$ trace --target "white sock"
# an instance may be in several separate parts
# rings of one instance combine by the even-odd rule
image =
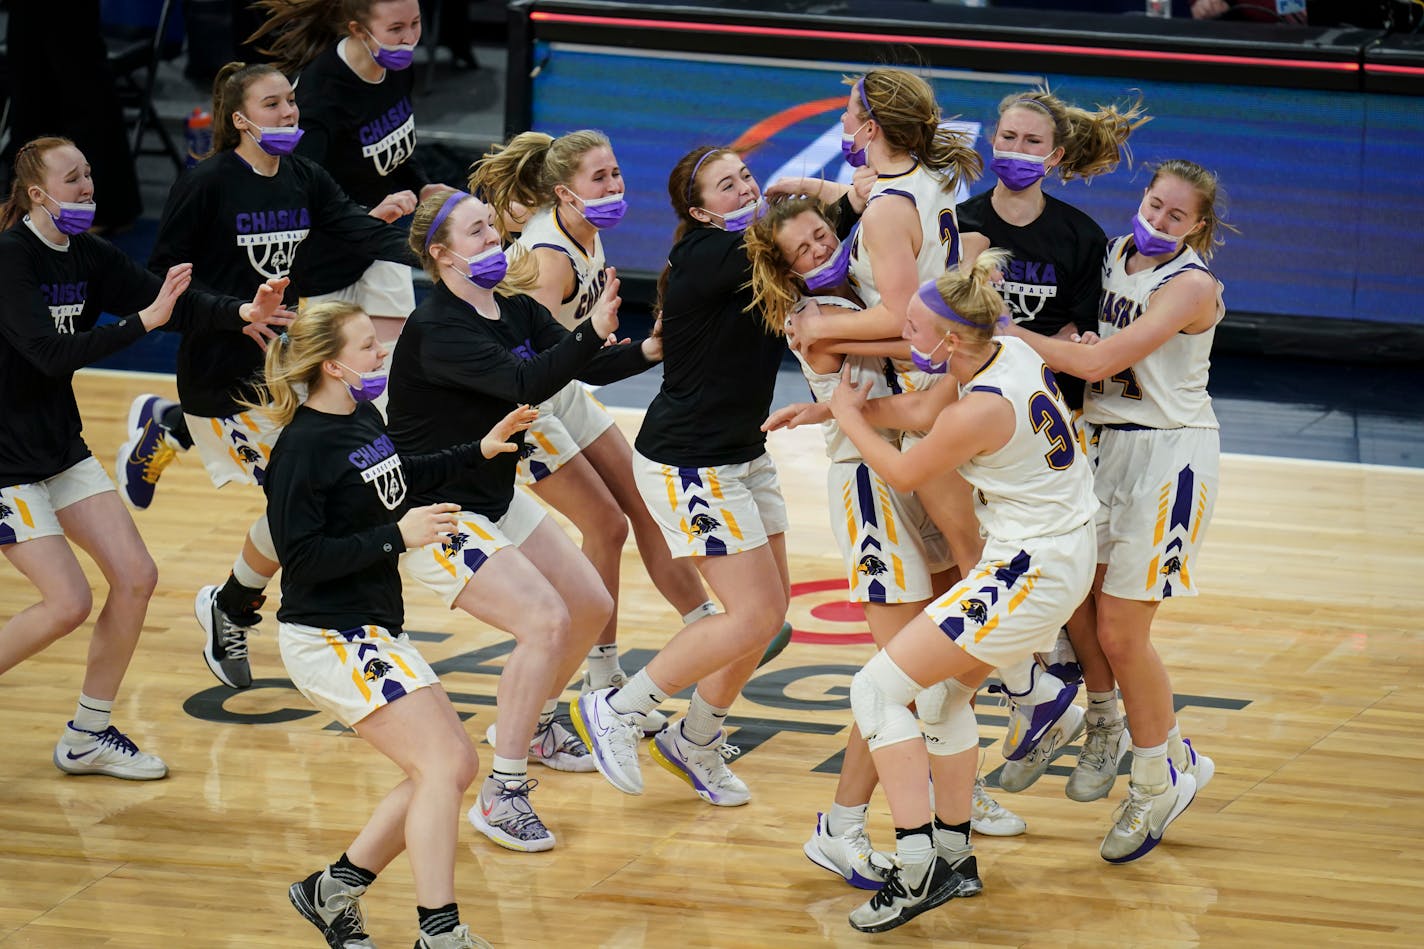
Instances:
[[[696,744],[704,746],[710,744],[720,732],[730,709],[713,706],[704,699],[699,692],[695,692],[689,706],[688,713],[681,723],[684,737]]]
[[[1179,773],[1183,772],[1189,764],[1189,755],[1185,744],[1182,739],[1178,725],[1174,722],[1167,736],[1168,755],[1173,765]]]
[[[897,852],[903,864],[918,864],[928,862],[933,855],[933,841],[930,834],[909,834],[897,839]]]
[[[868,803],[857,806],[844,806],[833,802],[830,809],[827,813],[827,829],[832,836],[843,836],[855,827],[865,827],[868,814]]]
[[[233,577],[243,586],[260,592],[264,590],[272,578],[262,574],[246,562],[243,556],[239,554],[232,568]]]
[[[1118,721],[1121,717],[1115,690],[1104,692],[1087,692],[1088,704],[1088,720],[1090,724],[1108,725]]]
[[[109,727],[113,704],[113,700],[99,700],[81,693],[73,719],[73,728],[89,732],[102,732]]]
[[[613,710],[621,714],[637,713],[645,715],[654,710],[668,698],[667,694],[660,689],[644,669],[638,671],[624,686],[611,696],[609,703]]]
[[[526,778],[528,769],[527,758],[513,759],[503,758],[496,754],[493,758],[490,776],[503,783],[511,781],[521,781]]]
[[[1171,780],[1168,766],[1167,751],[1167,741],[1158,745],[1149,747],[1133,746],[1133,761],[1131,767],[1131,783],[1153,793],[1159,792],[1169,784]]]
[[[545,701],[539,716],[538,723],[541,728],[548,725],[552,720],[557,710],[558,703],[557,699],[552,698]]]
[[[721,611],[713,601],[708,600],[682,616],[682,620],[685,626],[705,617],[719,614]]]
[[[596,645],[588,652],[586,664],[591,688],[596,689],[610,687],[616,675],[621,675],[622,671],[619,666],[619,656],[617,644]]]

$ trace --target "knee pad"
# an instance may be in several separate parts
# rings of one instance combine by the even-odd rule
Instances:
[[[248,538],[261,555],[274,562],[279,562],[266,512],[253,524],[249,531]]]
[[[853,677],[850,692],[853,713],[863,736],[872,751],[894,744],[919,738],[920,732],[908,707],[923,688],[899,668],[885,652],[880,651]]]
[[[978,723],[970,701],[975,691],[952,679],[927,688],[920,693],[916,702],[928,752],[940,756],[949,756],[977,747],[979,742]]]

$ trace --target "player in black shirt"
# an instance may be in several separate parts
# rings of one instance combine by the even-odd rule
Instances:
[[[214,153],[181,177],[169,193],[149,267],[164,268],[176,260],[192,260],[194,280],[201,286],[244,297],[263,281],[287,276],[296,247],[312,232],[322,232],[347,243],[350,252],[395,261],[411,260],[402,232],[355,205],[316,163],[289,153],[301,134],[293,90],[287,79],[272,66],[229,63],[214,81]],[[235,331],[185,333],[177,358],[177,382],[182,408],[142,395],[130,410],[130,437],[126,446],[124,492],[134,506],[147,507],[161,471],[179,445],[183,419],[214,484],[261,484],[270,451],[280,433],[263,414],[243,411],[261,377],[261,351]],[[207,636],[203,656],[214,676],[232,688],[246,688],[251,683],[246,634],[258,621],[265,587],[279,567],[264,516],[252,525],[226,584],[205,586],[197,595],[194,611]]]
[[[390,429],[399,450],[426,453],[476,438],[518,403],[541,403],[576,378],[604,384],[644,370],[661,355],[656,337],[637,345],[604,345],[617,327],[618,285],[611,273],[589,316],[569,331],[525,291],[537,280],[530,257],[508,268],[490,206],[466,194],[446,189],[420,202],[409,240],[436,286],[410,317],[393,360],[389,405]],[[451,605],[512,634],[517,642],[500,678],[494,766],[469,814],[472,824],[501,846],[522,851],[550,850],[556,840],[530,807],[527,770],[531,741],[540,742],[539,761],[561,770],[592,770],[588,749],[554,717],[557,700],[608,619],[613,602],[593,567],[529,495],[514,490],[516,455],[503,455],[448,484],[437,499],[459,503],[459,532],[448,542],[413,551],[404,558],[407,571]]]
[[[353,200],[390,223],[413,211],[419,195],[434,187],[415,158],[414,71],[410,67],[422,30],[419,0],[262,0],[256,5],[268,13],[267,19],[247,42],[266,38],[276,66],[295,81],[304,134],[294,153],[320,164]],[[300,247],[292,272],[307,304],[336,299],[358,303],[371,316],[383,341],[395,339],[416,301],[409,267],[354,252],[346,244],[315,232]]]
[[[355,305],[337,302],[310,306],[266,354],[267,404],[252,409],[270,413],[283,430],[264,483],[273,537],[283,565],[279,647],[291,680],[311,702],[350,727],[408,774],[382,802],[340,859],[289,888],[291,903],[335,946],[368,945],[358,898],[395,856],[406,849],[414,869],[421,948],[483,946],[460,923],[454,891],[454,833],[463,794],[478,772],[478,756],[437,677],[402,630],[404,619],[397,560],[402,551],[447,540],[456,529],[456,503],[435,503],[413,508],[407,497],[432,491],[489,459],[518,449],[508,438],[532,422],[536,412],[522,405],[496,422],[483,438],[427,455],[399,455],[372,400],[385,386],[385,354],[370,319]]]
[[[89,584],[65,537],[91,554],[110,584],[109,595],[96,621],[78,710],[54,752],[54,764],[67,773],[109,775],[138,780],[162,778],[168,769],[158,757],[142,752],[110,723],[110,710],[137,642],[156,579],[156,568],[107,474],[86,446],[72,384],[72,373],[159,328],[237,330],[250,320],[286,322],[287,312],[278,308],[283,284],[259,286],[253,304],[188,289],[193,266],[176,263],[161,281],[104,240],[85,232],[95,211],[93,182],[84,155],[66,138],[40,138],[18,149],[12,195],[0,212],[0,285],[7,289],[0,305],[0,484],[0,551],[39,590],[42,600],[10,618],[0,630],[0,675],[85,622],[93,606]],[[103,311],[127,315],[116,324],[95,325]]]

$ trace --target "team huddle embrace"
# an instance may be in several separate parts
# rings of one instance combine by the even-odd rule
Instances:
[[[458,814],[483,769],[469,823],[501,848],[532,853],[556,847],[555,831],[538,816],[530,767],[601,774],[619,792],[643,793],[642,751],[711,806],[751,802],[724,722],[746,683],[788,640],[787,517],[767,432],[819,424],[829,460],[826,503],[853,601],[862,605],[877,649],[850,684],[853,718],[838,784],[803,851],[812,862],[873,895],[848,918],[855,930],[878,933],[986,888],[971,838],[1025,832],[982,782],[974,696],[992,675],[1010,710],[1000,787],[1014,793],[1035,784],[1070,742],[1083,745],[1064,793],[1077,802],[1108,797],[1124,764],[1130,780],[1099,850],[1113,864],[1145,857],[1214,773],[1177,726],[1170,680],[1149,633],[1164,598],[1196,595],[1197,558],[1217,495],[1219,440],[1206,379],[1223,290],[1207,265],[1223,230],[1216,177],[1187,159],[1162,162],[1116,238],[1042,184],[1112,173],[1144,115],[1141,103],[1080,108],[1039,87],[1004,97],[992,132],[994,186],[955,201],[985,170],[971,140],[943,125],[932,87],[910,71],[883,67],[847,78],[842,144],[852,183],[800,178],[759,184],[738,152],[711,144],[688,151],[667,174],[675,226],[648,339],[621,338],[619,281],[603,247],[630,201],[611,141],[597,130],[519,134],[474,164],[463,190],[429,182],[415,159],[409,64],[421,32],[417,0],[268,0],[269,63],[227,65],[214,83],[214,150],[172,187],[147,270],[89,231],[96,197],[85,156],[65,138],[40,138],[20,148],[0,234],[0,265],[11,287],[1,319],[0,549],[41,595],[0,632],[0,674],[86,622],[91,600],[70,541],[91,554],[110,583],[76,710],[53,751],[60,771],[152,781],[168,770],[109,721],[158,573],[130,513],[158,502],[164,469],[194,450],[214,483],[259,486],[267,499],[225,578],[195,593],[206,666],[233,690],[253,684],[247,642],[279,572],[278,651],[294,686],[405,772],[338,859],[290,887],[291,904],[335,947],[371,947],[359,899],[403,850],[414,868],[419,948],[488,946],[461,921],[454,874]],[[435,674],[405,632],[403,578],[515,640],[500,678],[488,769]],[[111,478],[84,443],[72,373],[157,329],[180,333],[176,400],[139,396]],[[619,557],[630,532],[650,578],[684,624],[641,670],[625,671],[618,653]],[[631,445],[589,390],[662,364],[662,382]],[[772,411],[773,387],[789,347],[814,399]],[[888,798],[896,841],[877,850],[865,827],[875,786]],[[530,495],[564,513],[581,534],[577,545]],[[690,688],[687,714],[672,721],[662,705]],[[418,303],[411,268],[419,266],[433,285]]]

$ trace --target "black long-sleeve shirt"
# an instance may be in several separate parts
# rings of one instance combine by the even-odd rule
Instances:
[[[0,236],[0,382],[0,487],[35,482],[55,475],[92,454],[82,438],[82,421],[73,392],[72,375],[76,370],[101,359],[145,335],[143,324],[134,314],[153,303],[163,282],[106,241],[88,233],[70,236],[67,248],[59,249],[49,244],[22,222]],[[166,329],[195,332],[239,329],[244,325],[238,313],[243,301],[190,289],[179,298]],[[125,317],[115,324],[95,325],[102,311]],[[260,353],[254,343],[239,336],[243,344]]]
[[[536,404],[549,398],[575,378],[597,384],[610,383],[645,370],[650,365],[637,344],[606,348],[588,319],[569,332],[542,305],[529,296],[497,297],[499,319],[487,319],[439,283],[430,294],[410,315],[392,359],[388,409],[391,433],[402,452],[429,452],[482,437],[491,427],[519,404]],[[451,482],[439,495],[419,495],[418,503],[447,500],[460,504],[461,508],[497,520],[507,512],[514,488],[517,453],[506,453]],[[522,446],[522,432],[513,440]]]
[[[751,269],[741,233],[705,227],[693,230],[674,246],[668,257],[671,268],[662,308],[663,378],[659,393],[650,404],[635,443],[638,453],[658,463],[700,467],[746,463],[764,454],[766,435],[760,429],[770,410],[777,373],[787,349],[784,338],[767,333],[758,314],[746,310],[752,304]],[[842,198],[837,229],[843,238],[858,217]]]
[[[261,176],[232,150],[209,157],[178,179],[168,196],[149,266],[159,274],[176,262],[192,261],[195,285],[249,300],[267,279],[288,276],[296,248],[311,232],[319,231],[349,243],[353,254],[409,263],[413,261],[402,231],[370,216],[350,200],[322,168],[302,156],[284,156],[274,177]],[[215,332],[185,332],[177,358],[177,384],[184,412],[201,417],[225,417],[240,410],[239,401],[254,398],[250,382],[261,375],[262,351],[237,331]],[[293,281],[284,299],[291,305],[309,290]]]
[[[397,631],[404,623],[402,590],[396,561],[405,548],[397,522],[412,505],[413,495],[430,492],[473,467],[487,465],[477,441],[426,455],[398,454],[376,408],[364,402],[350,414],[332,414],[301,406],[274,448],[263,485],[268,501],[268,518],[282,569],[280,620],[330,629],[346,629],[371,623]]]
[[[356,74],[338,53],[339,42],[323,52],[304,69],[296,86],[304,134],[295,152],[321,165],[354,202],[368,209],[379,204],[390,193],[407,190],[418,193],[429,181],[414,155],[416,137],[413,104],[414,69],[386,70],[382,81],[371,83]],[[302,284],[305,295],[330,293],[354,284],[374,258],[353,252],[348,245],[316,231],[300,246],[293,268],[293,280]]]

